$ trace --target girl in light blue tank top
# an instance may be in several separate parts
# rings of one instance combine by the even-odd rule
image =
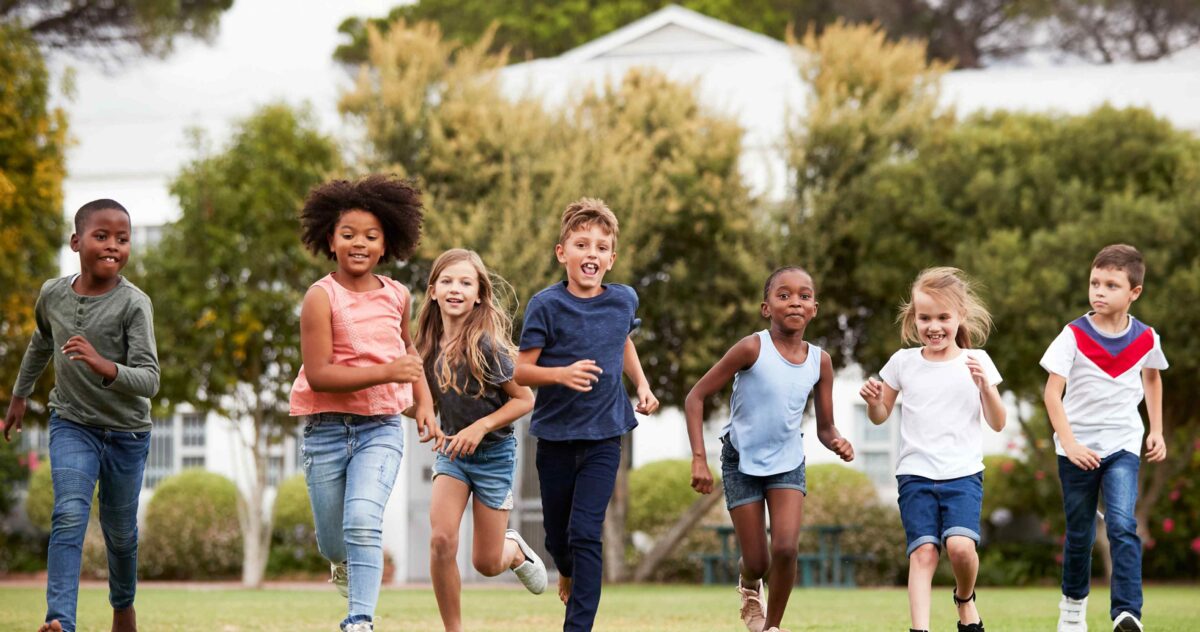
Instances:
[[[833,367],[828,354],[804,339],[805,328],[817,312],[815,285],[807,272],[795,266],[774,270],[764,286],[761,314],[771,322],[769,328],[741,339],[697,382],[684,401],[688,433],[693,452],[692,487],[702,494],[711,493],[714,487],[703,438],[704,403],[733,381],[729,420],[722,430],[722,485],[742,556],[738,591],[742,601],[739,616],[751,632],[778,631],[794,581],[802,510],[806,489],[801,423],[808,399],[814,397],[819,441],[846,461],[853,460],[853,448],[835,428],[832,412]],[[769,602],[764,596],[763,577],[768,577]],[[767,513],[770,517],[772,545],[766,531]]]

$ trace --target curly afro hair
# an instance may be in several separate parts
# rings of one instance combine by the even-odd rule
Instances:
[[[307,248],[315,254],[335,259],[329,244],[329,238],[343,212],[361,210],[375,215],[383,228],[385,251],[381,261],[406,260],[413,254],[419,242],[423,217],[423,209],[420,191],[411,183],[398,177],[380,174],[372,174],[355,181],[335,180],[314,187],[308,194],[300,214],[302,227],[301,239]]]

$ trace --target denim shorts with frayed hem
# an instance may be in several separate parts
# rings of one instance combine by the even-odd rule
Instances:
[[[793,470],[768,476],[756,476],[743,473],[738,469],[740,458],[739,453],[726,434],[722,439],[721,463],[722,467],[722,484],[725,492],[727,509],[731,510],[739,506],[764,500],[768,489],[795,489],[806,495],[806,471],[804,461]]]
[[[434,466],[434,478],[441,475],[450,476],[466,484],[479,501],[489,508],[497,510],[513,510],[513,497],[512,490],[516,465],[517,443],[515,436],[510,436],[501,441],[477,448],[473,455],[458,454],[453,460],[441,453],[437,454]]]
[[[907,542],[906,555],[911,555],[914,550],[923,544],[930,543],[940,548],[944,546],[946,539],[952,536],[964,536],[979,544],[980,519],[983,493],[983,472],[947,480],[936,480],[914,475],[897,475],[899,493],[898,502]]]

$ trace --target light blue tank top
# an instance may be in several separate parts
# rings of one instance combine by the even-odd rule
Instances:
[[[768,476],[793,470],[804,463],[802,419],[809,396],[820,377],[821,349],[809,342],[807,358],[803,364],[790,363],[778,352],[768,330],[758,332],[760,347],[759,356],[752,366],[735,374],[730,405],[730,420],[722,431],[739,453],[739,471],[752,476]]]

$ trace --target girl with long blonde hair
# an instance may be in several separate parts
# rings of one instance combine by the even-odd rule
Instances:
[[[516,531],[507,528],[518,447],[511,424],[533,409],[533,391],[513,381],[515,350],[511,340],[511,316],[497,303],[496,288],[508,285],[490,274],[478,254],[469,250],[451,249],[436,258],[429,277],[426,299],[420,310],[416,340],[445,436],[438,439],[430,512],[431,528],[431,576],[445,631],[456,632],[463,630],[460,603],[461,581],[457,565],[458,535],[465,508],[473,495],[474,536],[472,558],[475,569],[489,578],[511,569],[531,593],[538,594],[545,589],[547,575],[544,564]]]

